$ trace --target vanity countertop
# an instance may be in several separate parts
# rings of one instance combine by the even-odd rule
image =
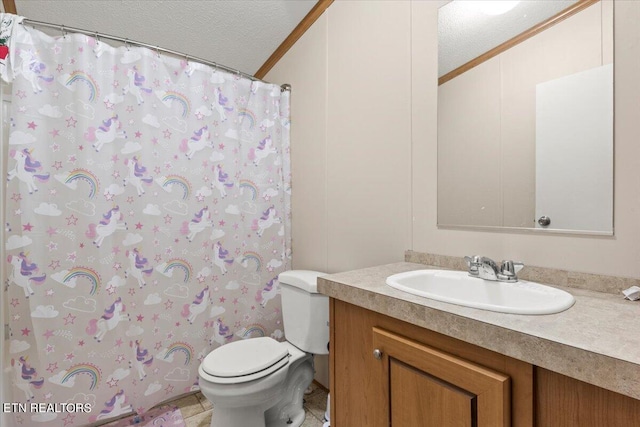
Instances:
[[[409,294],[386,285],[386,278],[393,274],[414,270],[439,268],[408,262],[401,262],[324,276],[318,279],[319,292],[333,298],[438,332],[609,390],[640,399],[640,302],[631,302],[618,295],[559,286],[553,286],[567,291],[577,299],[574,306],[564,312],[548,315],[523,315],[507,314],[459,306]]]

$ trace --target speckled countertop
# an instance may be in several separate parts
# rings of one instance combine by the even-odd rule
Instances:
[[[408,262],[401,262],[325,276],[318,279],[318,288],[321,293],[340,300],[459,339],[621,394],[640,399],[640,302],[629,302],[618,295],[559,286],[553,286],[573,294],[576,300],[574,306],[561,313],[549,315],[518,315],[493,312],[445,303],[409,294],[387,286],[385,282],[388,276],[407,271],[429,268],[439,268]]]

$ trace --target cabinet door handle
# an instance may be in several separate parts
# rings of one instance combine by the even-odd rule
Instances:
[[[378,360],[382,359],[382,355],[383,355],[382,351],[378,349],[375,349],[373,352],[373,356]]]

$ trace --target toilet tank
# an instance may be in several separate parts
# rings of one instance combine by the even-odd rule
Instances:
[[[280,274],[278,279],[280,284],[284,331],[286,340],[301,350],[313,354],[328,354],[329,330],[329,298],[317,292],[317,277],[328,274],[315,271],[305,270],[290,270]]]

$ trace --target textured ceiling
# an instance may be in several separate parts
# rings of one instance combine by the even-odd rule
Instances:
[[[173,50],[221,64],[253,75],[299,23],[315,4],[316,0],[201,0],[197,1],[183,0],[179,1],[139,0],[15,0],[17,13],[29,19],[64,25],[130,39]]]
[[[481,12],[476,5],[481,2],[476,0],[466,1],[457,0],[448,3],[439,9],[438,20],[439,77],[451,71],[556,14],[577,1],[551,0],[532,0],[520,1],[512,10],[500,15],[488,15]]]

